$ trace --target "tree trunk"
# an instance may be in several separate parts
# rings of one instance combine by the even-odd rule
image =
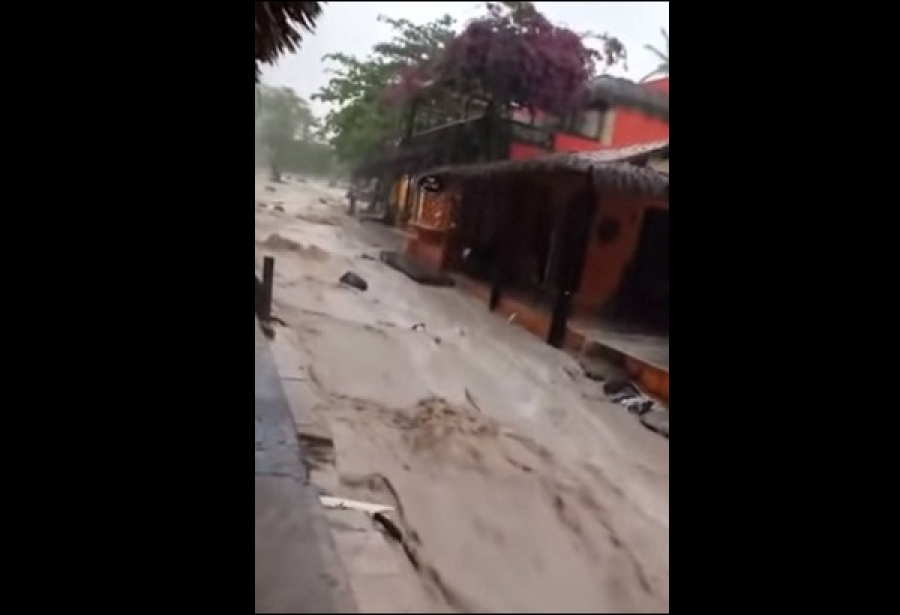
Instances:
[[[270,159],[270,180],[273,182],[279,183],[282,181],[281,176],[281,172],[280,167],[275,156]]]

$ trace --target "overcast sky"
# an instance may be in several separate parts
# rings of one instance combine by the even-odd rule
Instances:
[[[303,46],[298,53],[283,57],[276,66],[263,68],[263,81],[269,85],[289,86],[307,100],[329,79],[322,57],[328,53],[341,52],[365,57],[375,43],[391,39],[391,29],[376,20],[379,14],[406,18],[422,24],[448,13],[462,22],[483,13],[484,2],[413,2],[335,2],[325,4],[322,17],[317,23],[314,34],[305,36]],[[665,49],[660,27],[668,30],[669,2],[535,2],[536,7],[553,21],[577,31],[592,30],[617,36],[625,45],[629,53],[628,70],[614,69],[609,73],[639,80],[655,68],[659,62],[651,52],[644,49],[646,43]],[[314,111],[321,113],[321,104],[311,100]]]

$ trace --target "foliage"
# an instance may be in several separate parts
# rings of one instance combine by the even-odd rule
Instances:
[[[322,2],[255,2],[255,56],[256,82],[259,83],[261,63],[273,64],[281,54],[294,52],[301,42],[303,30],[311,32],[322,11]]]
[[[581,34],[552,23],[529,2],[488,2],[486,15],[470,22],[461,33],[447,43],[445,51],[437,61],[420,62],[403,75],[400,87],[406,99],[414,98],[429,88],[449,89],[468,95],[478,96],[503,106],[516,104],[553,113],[563,113],[576,107],[581,100],[586,84],[596,74],[599,63],[607,66],[626,60],[625,48],[619,40],[611,36],[591,33]],[[587,46],[583,42],[591,37],[602,41],[602,52]]]
[[[661,32],[665,43],[665,52],[664,52],[649,44],[644,46],[644,48],[656,55],[660,62],[656,69],[655,69],[641,80],[644,81],[656,76],[669,76],[669,38],[667,30],[665,28],[661,28]]]
[[[335,164],[333,152],[327,144],[319,142],[317,138],[318,123],[306,101],[289,88],[284,87],[278,88],[262,85],[257,87],[257,106],[256,129],[257,143],[267,163],[272,166],[273,174],[277,176],[282,169],[301,173],[328,174],[334,170]]]
[[[330,69],[333,78],[312,98],[328,103],[333,106],[324,119],[324,132],[342,161],[356,162],[388,145],[400,136],[399,131],[404,114],[403,106],[386,95],[390,87],[399,82],[402,75],[416,67],[429,65],[437,59],[446,44],[453,36],[454,19],[446,15],[429,23],[418,25],[408,20],[380,16],[378,20],[391,26],[394,34],[390,41],[376,45],[369,56],[363,59],[345,54],[331,54],[323,58],[334,66]]]
[[[419,124],[432,125],[460,119],[467,103],[475,99],[496,109],[519,105],[561,115],[580,104],[586,83],[602,67],[626,60],[624,45],[612,36],[576,32],[553,24],[529,2],[486,3],[486,14],[472,21],[457,33],[454,19],[448,15],[426,24],[416,24],[406,19],[378,18],[390,26],[394,34],[389,41],[376,45],[366,58],[334,53],[323,58],[332,65],[330,82],[313,97],[332,106],[324,120],[324,132],[341,160],[353,164],[399,141],[413,116]],[[602,43],[596,50],[585,43],[592,38]]]
[[[264,144],[273,150],[276,155],[281,147],[299,137],[311,134],[315,124],[315,120],[307,102],[297,95],[291,88],[283,87],[271,87],[263,85],[258,87],[259,95],[259,108],[258,123],[260,136]]]

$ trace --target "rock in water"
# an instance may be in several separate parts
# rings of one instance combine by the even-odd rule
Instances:
[[[669,439],[669,410],[655,409],[643,414],[640,418],[640,423],[647,428]]]
[[[368,287],[366,280],[352,272],[348,271],[339,278],[339,282],[357,289],[361,291],[366,291]]]

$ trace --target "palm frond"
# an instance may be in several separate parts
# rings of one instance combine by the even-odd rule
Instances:
[[[291,53],[297,49],[302,39],[302,29],[311,32],[322,11],[322,2],[255,2],[255,56],[256,82],[259,81],[260,63],[273,64],[283,53]]]
[[[659,58],[663,62],[668,63],[668,54],[661,51],[653,46],[648,44],[649,45],[643,45],[645,49],[651,52]]]

